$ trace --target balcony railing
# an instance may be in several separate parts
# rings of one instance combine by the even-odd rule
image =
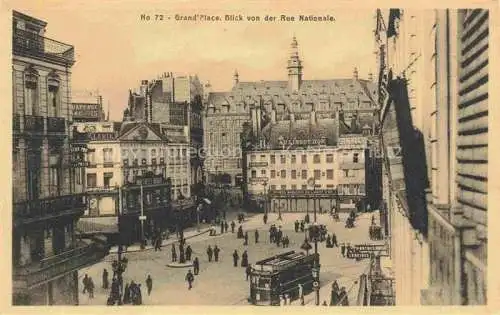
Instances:
[[[44,118],[41,116],[37,116],[25,115],[24,118],[24,129],[25,131],[34,132],[43,132],[44,130]]]
[[[64,133],[65,131],[65,118],[59,117],[48,117],[47,120],[47,128],[48,132],[60,132]]]
[[[34,219],[41,219],[46,216],[60,215],[67,211],[73,210],[73,211],[85,209],[86,205],[83,194],[76,195],[71,195],[47,198],[43,199],[26,201],[21,203],[14,203],[14,215],[15,219],[25,220]]]
[[[106,248],[95,243],[87,244],[82,242],[75,248],[64,252],[58,255],[52,256],[44,259],[39,262],[35,262],[27,266],[15,268],[13,271],[14,289],[22,290],[50,280],[59,275],[62,274],[78,270],[88,265],[95,263],[104,258],[107,253],[107,249]]]
[[[65,65],[72,65],[74,62],[74,48],[73,46],[44,37],[32,32],[18,29],[14,29],[13,34],[13,51],[14,55],[37,58],[47,61]]]
[[[118,192],[118,187],[113,187],[109,186],[109,187],[104,186],[102,187],[89,187],[85,190],[89,193],[111,193]]]

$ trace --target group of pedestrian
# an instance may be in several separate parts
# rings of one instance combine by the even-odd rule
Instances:
[[[345,287],[340,288],[336,280],[332,285],[331,296],[330,302],[330,306],[349,306],[349,304],[347,292]]]
[[[217,262],[219,261],[219,257],[220,249],[216,244],[212,250],[212,247],[209,245],[206,252],[208,257],[208,261],[211,262],[212,262],[212,257],[214,258],[215,262]],[[196,271],[195,274],[197,274]]]
[[[179,263],[184,263],[187,261],[191,261],[192,257],[193,251],[190,245],[185,246],[186,244],[185,240],[181,240],[178,245],[179,249]],[[171,261],[173,262],[177,262],[178,260],[177,252],[176,247],[174,242],[171,246]]]
[[[294,229],[297,234],[299,231],[303,233],[305,230],[305,221],[303,220],[300,221],[300,223],[297,219],[294,223]]]
[[[107,305],[120,305],[127,304],[138,305],[142,305],[142,297],[141,284],[137,283],[132,280],[129,285],[127,282],[123,288],[123,279],[121,276],[115,275],[112,280],[110,293],[107,301]],[[150,295],[152,291],[153,285],[153,280],[151,276],[152,275],[148,275],[145,281],[148,295]],[[104,269],[103,274],[103,288],[107,289],[108,280],[107,279],[108,273],[106,269]]]
[[[81,293],[85,294],[87,291],[89,295],[89,298],[94,298],[94,290],[95,286],[92,278],[85,274],[84,278],[82,279],[83,285],[83,292]]]
[[[227,221],[221,221],[220,226],[221,234],[227,233],[229,228],[229,223],[228,225]]]
[[[142,296],[141,285],[140,283],[138,284],[133,281],[132,280],[130,284],[127,283],[123,291],[123,304],[142,305]],[[151,287],[148,287],[148,296],[151,292],[152,288],[152,281],[149,275],[148,274],[148,278],[146,280],[146,284],[150,283]],[[150,279],[150,282],[148,282],[148,279]]]
[[[327,235],[326,240],[326,247],[328,248],[339,247],[337,240],[336,234],[334,233],[331,234],[333,235]]]

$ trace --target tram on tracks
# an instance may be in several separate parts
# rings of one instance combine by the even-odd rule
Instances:
[[[287,293],[292,301],[299,298],[299,283],[303,286],[303,295],[310,293],[313,289],[313,285],[320,285],[314,283],[313,272],[314,260],[319,258],[319,254],[311,254],[307,255],[301,252],[289,251],[257,262],[251,266],[252,270],[250,276],[250,293],[249,302],[254,305],[280,305],[280,296]]]

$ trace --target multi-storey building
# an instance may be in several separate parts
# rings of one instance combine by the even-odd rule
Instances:
[[[75,234],[76,223],[86,207],[82,178],[83,165],[76,160],[84,153],[72,147],[72,136],[69,130],[72,119],[71,112],[71,68],[75,61],[73,46],[45,37],[47,23],[36,18],[13,11],[13,144],[12,148],[13,160],[13,305],[78,305],[78,270],[101,259],[106,253],[106,249],[97,243],[76,239]]]
[[[181,129],[191,147],[192,154],[190,154],[190,158],[191,168],[188,176],[191,178],[191,184],[202,182],[203,154],[198,153],[203,149],[203,130],[202,119],[203,105],[202,101],[203,97],[203,87],[197,76],[182,76],[171,73],[164,73],[160,78],[152,80],[143,80],[138,91],[134,92],[130,91],[129,97],[128,116],[136,121],[144,121],[161,124],[162,128],[166,128],[168,135],[172,134],[176,136]]]
[[[352,79],[312,80],[302,80],[302,73],[303,66],[299,56],[297,39],[293,38],[287,66],[288,81],[267,81],[247,82],[241,81],[237,71],[234,75],[233,88],[227,92],[211,92],[206,96],[204,132],[206,157],[205,167],[209,183],[221,182],[228,185],[235,186],[240,185],[245,172],[241,146],[240,135],[244,133],[244,124],[248,124],[255,134],[253,136],[258,138],[263,128],[273,120],[279,125],[284,121],[292,121],[291,125],[303,125],[312,120],[317,120],[320,125],[322,120],[334,119],[341,108],[346,121],[359,119],[360,129],[366,125],[372,133],[373,114],[376,108],[375,103],[376,88],[370,76],[369,80],[360,79],[355,68]],[[287,128],[289,124],[284,122],[283,128]]]
[[[141,211],[140,192],[142,185],[144,213],[146,217],[145,233],[149,235],[154,232],[174,226],[171,201],[191,199],[189,180],[189,172],[190,166],[188,152],[189,146],[183,137],[168,136],[159,124],[126,121],[122,123],[111,122],[85,123],[75,124],[76,130],[82,142],[86,143],[88,149],[85,187],[89,198],[89,207],[78,225],[87,233],[103,232],[121,235],[121,241],[127,243],[139,240],[142,236],[139,216]],[[120,204],[120,193],[122,199]]]
[[[383,124],[382,140],[386,155],[386,175],[384,189],[384,199],[388,204],[391,220],[392,259],[395,267],[396,287],[396,304],[486,304],[486,253],[487,235],[486,206],[487,188],[488,52],[488,10],[405,10],[391,9],[385,18],[380,10],[377,15],[381,96],[381,113]],[[411,165],[426,174],[425,178],[409,169]],[[421,202],[427,193],[427,203]]]

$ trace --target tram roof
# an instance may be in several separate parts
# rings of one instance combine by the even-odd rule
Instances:
[[[254,271],[269,272],[276,272],[293,266],[304,262],[308,260],[312,260],[313,255],[307,255],[301,252],[290,251],[284,253],[267,258],[256,262],[253,267]]]

